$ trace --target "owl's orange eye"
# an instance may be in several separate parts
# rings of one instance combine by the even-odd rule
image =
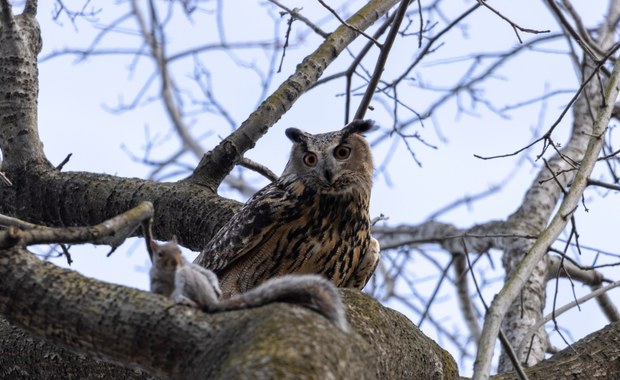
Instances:
[[[304,154],[303,159],[304,164],[309,167],[313,167],[317,165],[318,161],[318,158],[316,154],[311,152],[308,152]]]
[[[340,160],[344,160],[348,158],[351,152],[351,148],[347,146],[343,145],[339,145],[334,149],[333,154],[335,158]]]

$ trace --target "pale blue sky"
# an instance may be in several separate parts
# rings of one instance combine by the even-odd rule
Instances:
[[[437,150],[413,142],[412,146],[423,167],[418,167],[401,142],[388,168],[389,177],[377,174],[371,205],[371,215],[384,214],[390,218],[387,224],[419,223],[435,211],[457,198],[478,193],[498,184],[506,184],[505,190],[469,207],[461,207],[443,216],[441,220],[463,227],[505,217],[515,210],[538,169],[527,159],[515,170],[517,158],[485,161],[474,158],[473,154],[492,155],[510,152],[524,146],[555,120],[572,94],[550,98],[542,118],[540,105],[509,112],[510,118],[502,118],[479,105],[475,115],[458,114],[454,101],[450,102],[415,130]],[[49,159],[56,165],[69,153],[74,153],[65,170],[80,170],[144,178],[149,170],[132,160],[121,146],[140,156],[145,145],[145,127],[163,143],[155,152],[165,158],[179,147],[179,140],[170,134],[170,123],[157,102],[117,115],[106,111],[103,107],[130,101],[152,71],[152,61],[140,59],[132,72],[128,70],[134,59],[130,56],[97,56],[78,63],[74,55],[47,60],[40,67],[39,130]],[[548,89],[576,89],[575,70],[565,56],[553,53],[567,50],[563,39],[546,46],[552,53],[530,52],[507,64],[497,76],[486,84],[484,95],[497,106],[512,104],[541,95]],[[283,132],[286,127],[295,126],[315,133],[341,128],[343,120],[343,98],[334,95],[344,90],[343,82],[333,82],[302,97],[248,156],[280,173],[286,162],[290,145]],[[467,29],[453,30],[443,40],[445,44],[415,71],[424,82],[441,88],[453,84],[461,73],[443,62],[448,59],[483,51],[508,50],[518,43],[512,29],[490,12],[480,9],[468,19]],[[147,270],[150,265],[142,242],[129,242],[108,259],[106,248],[76,247],[72,249],[75,269],[89,276],[144,289],[148,286]],[[239,125],[256,106],[260,92],[256,76],[237,70],[229,55],[213,54],[205,61],[212,73],[214,91]],[[586,196],[589,212],[579,211],[577,215],[581,244],[618,253],[617,224],[613,218],[620,209],[620,195],[611,193],[602,198],[589,191]],[[44,45],[42,57],[63,48],[85,48],[99,30],[83,20],[77,20],[75,27],[64,17],[59,24],[51,20],[51,2],[40,2],[39,20],[42,28]],[[261,2],[226,2],[224,17],[233,19],[239,27],[225,29],[228,41],[270,39],[274,30]],[[497,6],[514,20],[528,28],[558,30],[557,26],[540,1],[529,0],[518,2],[497,1]],[[217,30],[213,24],[191,24],[180,21],[170,28],[171,53],[215,37]],[[573,310],[560,320],[576,339],[605,325],[594,303],[590,302],[579,311]],[[319,38],[309,34],[287,52],[282,71],[273,78],[275,86],[288,77],[298,63],[317,46]],[[202,134],[211,129],[216,132],[202,142],[208,150],[230,131],[230,127],[220,118],[202,116],[195,118],[195,130]],[[443,322],[448,330],[464,329],[461,322],[452,316],[456,307],[451,287],[444,287],[440,297],[449,299],[433,311],[434,318]],[[387,70],[408,64],[417,51],[415,38],[396,43]],[[439,95],[430,91],[422,92],[404,86],[399,94],[410,105],[421,111]],[[102,47],[137,46],[138,37],[115,33],[102,41]],[[118,16],[124,8],[99,1],[92,4],[103,9],[97,17],[102,25]],[[303,12],[313,19],[329,16],[325,10],[310,2],[291,2],[286,5],[303,7]],[[391,115],[378,104],[367,116],[386,128],[391,128]],[[269,58],[257,51],[241,51],[238,58],[263,66]],[[394,139],[373,148],[376,166],[380,167]],[[423,261],[415,259],[410,268],[413,278],[424,278],[430,269],[422,266]],[[471,6],[473,1],[453,1],[453,8],[443,10],[452,16]],[[595,26],[599,11],[591,4],[574,4],[588,9],[587,22]],[[191,74],[190,61],[173,65],[179,79]],[[560,292],[561,305],[572,299],[571,286],[565,281]],[[563,143],[571,119],[569,114],[554,137]],[[479,268],[503,276],[499,258],[494,270],[483,260]],[[419,291],[430,294],[436,282],[421,283]],[[326,74],[336,72],[348,64],[342,58]],[[257,176],[248,175],[257,189],[267,183]],[[431,338],[437,335],[429,323],[421,327]],[[498,284],[487,289],[485,296],[489,302]],[[578,295],[586,294],[588,289],[577,284],[575,291]],[[460,370],[469,373],[472,362],[466,360]],[[437,261],[446,262],[448,254],[437,252]],[[337,23],[333,21],[322,25],[325,30],[332,30]],[[184,160],[193,166],[197,161],[188,154]],[[553,333],[553,343],[563,348],[561,340]],[[582,259],[587,263],[593,261],[588,250]],[[369,134],[369,141],[375,141],[381,132]],[[402,118],[410,118],[411,114],[401,108]],[[285,29],[285,19],[278,31],[282,37]],[[617,290],[610,293],[617,302],[620,296]],[[533,36],[521,34],[526,43]],[[63,258],[53,261],[63,266]],[[394,302],[393,307],[408,312]],[[540,151],[535,147],[530,158]],[[349,9],[357,9],[358,1]],[[447,139],[442,140],[437,130]]]

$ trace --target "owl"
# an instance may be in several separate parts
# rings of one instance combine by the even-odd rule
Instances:
[[[295,128],[289,128],[284,132],[293,144],[289,160],[280,178],[257,192],[215,235],[194,262],[217,273],[224,298],[254,288],[271,278],[292,274],[321,274],[339,287],[363,288],[375,270],[380,256],[379,242],[371,236],[371,221],[369,215],[369,201],[371,193],[373,165],[370,147],[362,134],[373,127],[372,120],[354,120],[339,131],[314,135]]]

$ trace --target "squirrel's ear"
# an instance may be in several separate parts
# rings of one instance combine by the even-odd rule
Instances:
[[[154,240],[150,239],[148,239],[147,252],[148,250],[149,257],[151,260],[152,262],[153,258],[153,254],[158,250],[159,246]]]
[[[175,243],[173,244],[178,244],[178,240],[176,235],[172,235],[171,242]]]

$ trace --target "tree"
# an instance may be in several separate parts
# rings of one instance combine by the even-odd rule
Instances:
[[[416,253],[436,263],[440,275],[431,296],[425,298],[418,325],[428,318],[443,280],[451,279],[468,332],[452,339],[467,351],[463,336],[477,341],[474,378],[488,378],[496,337],[504,341],[499,370],[503,372],[522,362],[532,376],[556,375],[549,368],[577,371],[566,365],[575,361],[586,378],[595,370],[612,379],[618,369],[597,364],[619,356],[613,343],[618,336],[618,313],[606,291],[618,284],[600,267],[617,265],[617,255],[601,264],[594,259],[588,265],[575,260],[570,249],[585,250],[577,232],[578,209],[587,209],[595,185],[617,193],[617,150],[611,145],[613,128],[609,127],[618,88],[615,35],[620,5],[611,0],[598,30],[588,29],[570,2],[546,2],[551,14],[558,19],[561,31],[553,33],[523,27],[485,2],[477,2],[457,15],[445,14],[443,2],[426,4],[391,1],[369,1],[344,22],[345,9],[334,9],[319,1],[339,24],[329,35],[301,9],[292,9],[272,0],[269,13],[278,7],[287,20],[283,44],[279,28],[273,41],[241,44],[227,40],[220,2],[213,8],[220,42],[170,52],[170,20],[199,18],[210,2],[129,2],[127,13],[110,22],[87,49],[67,50],[47,56],[74,54],[89,57],[99,54],[129,54],[137,58],[148,57],[155,68],[134,100],[115,109],[123,112],[157,100],[161,105],[182,145],[177,154],[157,162],[145,155],[143,161],[154,166],[152,176],[184,166],[187,152],[199,161],[184,180],[166,183],[83,172],[65,172],[49,163],[41,147],[37,119],[39,31],[36,20],[37,1],[27,1],[23,14],[14,17],[8,1],[2,1],[0,52],[2,68],[0,147],[3,153],[0,213],[20,219],[4,219],[0,244],[0,313],[9,321],[45,339],[25,339],[22,331],[3,323],[3,367],[7,376],[38,370],[28,361],[32,352],[45,352],[47,372],[37,373],[41,378],[68,371],[82,377],[96,372],[141,378],[145,373],[128,371],[125,367],[136,368],[158,376],[187,377],[239,377],[251,373],[269,377],[311,372],[321,377],[359,377],[454,378],[457,372],[453,359],[402,316],[353,291],[343,291],[350,320],[357,334],[349,336],[336,335],[325,320],[297,308],[280,304],[232,315],[170,312],[170,301],[139,291],[91,280],[36,259],[26,248],[28,244],[91,242],[116,246],[142,222],[154,215],[154,234],[162,240],[177,234],[183,246],[199,251],[239,204],[216,193],[221,184],[249,193],[244,177],[229,175],[237,163],[273,179],[274,174],[244,156],[300,98],[338,81],[344,89],[344,120],[363,116],[370,107],[375,118],[393,118],[375,144],[389,138],[404,143],[413,163],[419,160],[419,151],[427,146],[422,127],[454,103],[465,115],[480,105],[502,116],[514,108],[552,101],[566,92],[555,88],[514,106],[498,107],[495,100],[480,93],[507,63],[565,37],[571,53],[561,57],[579,65],[579,86],[562,108],[526,148],[505,155],[518,158],[538,157],[534,178],[520,203],[512,199],[516,211],[501,219],[461,228],[432,216],[418,224],[379,224],[374,231],[383,246],[382,265],[369,291],[384,302],[397,298],[415,312],[418,285],[407,270]],[[546,330],[541,329],[548,282],[564,276],[599,289],[594,294],[612,325],[585,339],[547,361],[543,361],[548,346]],[[453,70],[465,63],[462,75],[446,88],[427,81],[419,66],[437,54],[449,31],[462,27],[469,16],[483,12],[513,29],[521,44],[504,52],[469,53]],[[236,49],[249,46],[269,52],[267,66],[248,65],[261,81],[259,96],[263,101],[238,128],[214,90],[214,76],[200,55],[215,49],[243,66]],[[481,329],[475,298],[492,288],[475,270],[488,252],[500,252],[507,275],[496,298],[488,306]],[[321,38],[316,47],[273,92],[270,87],[280,60],[290,59],[292,47],[301,44],[291,32],[299,24]],[[193,117],[200,121],[225,120],[235,129],[205,155],[199,131],[189,127]],[[136,27],[140,48],[110,49],[99,45],[110,32],[126,30],[125,21]],[[194,88],[187,89],[172,66],[190,62]],[[574,115],[566,144],[558,144],[560,122],[569,109]],[[412,61],[396,61],[397,51],[416,41],[419,49]],[[70,12],[58,1],[56,17],[94,17],[97,11]],[[55,348],[51,342],[122,366],[109,365]],[[322,76],[332,63],[345,59],[347,49],[352,57],[342,70]],[[580,360],[583,351],[597,352],[600,362]],[[449,257],[445,264],[432,258],[436,246]],[[354,116],[349,114],[357,94],[364,95]],[[16,355],[8,347],[18,341],[24,341]],[[439,322],[432,322],[443,335],[451,335]],[[410,101],[428,95],[428,104]],[[287,320],[285,332],[274,321]],[[385,161],[377,169],[387,177]],[[402,287],[409,286],[410,294],[404,298]],[[557,238],[566,229],[565,241]],[[464,202],[456,200],[449,210]]]

